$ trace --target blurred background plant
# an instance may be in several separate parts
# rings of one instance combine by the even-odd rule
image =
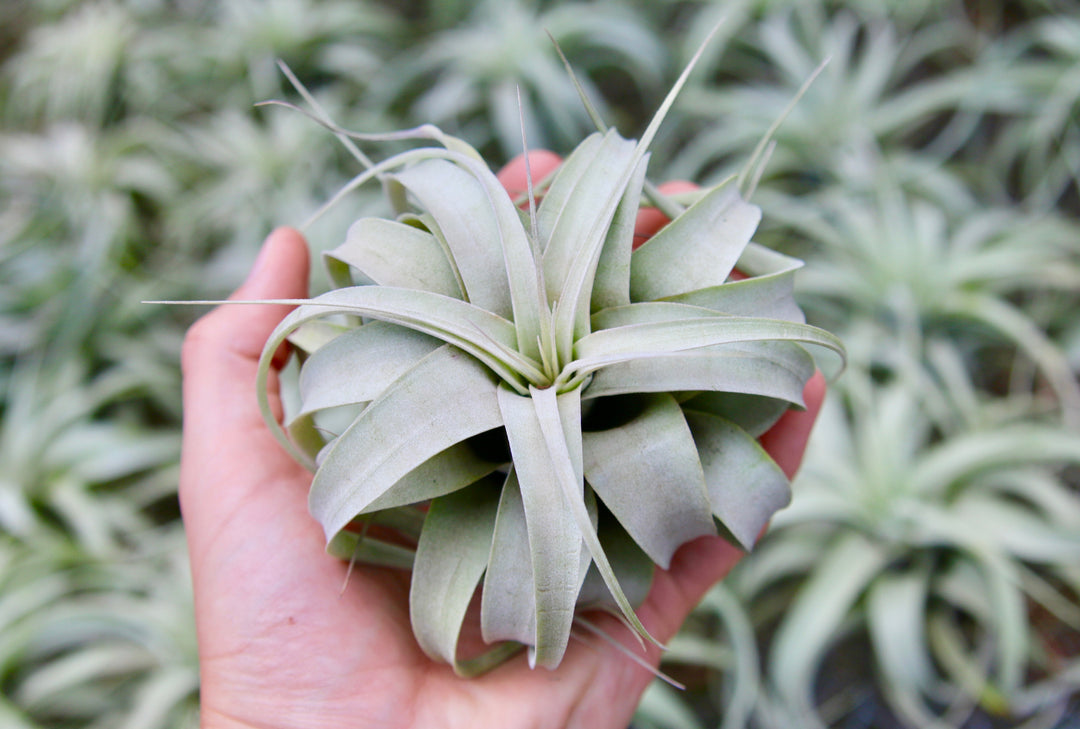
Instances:
[[[671,647],[666,668],[689,685],[685,693],[654,685],[634,722],[638,727],[1066,727],[1080,709],[1080,387],[1080,6],[1072,0],[920,0],[543,1],[28,0],[0,5],[0,722],[13,727],[185,727],[197,724],[197,664],[183,544],[175,495],[179,424],[179,345],[193,311],[140,305],[143,299],[221,297],[241,281],[263,236],[277,224],[300,224],[357,166],[328,132],[288,109],[252,106],[263,99],[299,100],[275,63],[284,60],[340,125],[367,132],[435,121],[484,149],[495,167],[520,149],[516,87],[521,88],[530,143],[566,153],[590,125],[545,31],[557,39],[606,119],[634,135],[692,48],[721,15],[727,22],[654,146],[651,177],[713,181],[742,166],[760,137],[824,60],[829,61],[780,129],[754,199],[766,209],[760,240],[808,260],[797,291],[810,319],[842,334],[851,353],[850,369],[833,387],[790,507],[731,578],[711,592]],[[315,248],[337,245],[348,223],[382,204],[363,191],[310,228]]]

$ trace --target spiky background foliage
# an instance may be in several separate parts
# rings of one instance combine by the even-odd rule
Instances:
[[[239,281],[263,235],[276,223],[296,223],[346,177],[345,160],[321,131],[297,117],[250,104],[284,92],[274,59],[286,59],[343,126],[386,131],[438,114],[496,163],[515,151],[500,115],[500,90],[515,73],[535,113],[530,122],[563,154],[586,126],[538,26],[548,23],[626,136],[635,136],[703,32],[723,12],[730,20],[655,145],[650,176],[715,181],[744,164],[754,143],[823,57],[832,60],[785,123],[755,199],[765,209],[763,240],[807,259],[800,294],[811,321],[841,331],[852,357],[851,371],[835,385],[790,508],[732,578],[711,593],[673,646],[668,668],[692,687],[677,695],[658,687],[647,695],[637,722],[641,727],[759,726],[1053,726],[1076,705],[1080,684],[1080,508],[1075,431],[1068,429],[1080,360],[1080,188],[1079,4],[1071,0],[994,3],[950,1],[508,2],[408,2],[38,0],[0,4],[0,666],[0,722],[6,726],[175,727],[192,723],[197,711],[194,641],[175,498],[180,340],[190,312],[139,306],[144,298],[220,298]],[[505,46],[460,45],[490,26],[533,25],[516,64],[498,63]],[[346,219],[324,218],[312,238],[334,242],[373,201],[357,196]]]

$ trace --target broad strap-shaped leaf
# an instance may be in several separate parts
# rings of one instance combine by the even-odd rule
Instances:
[[[337,314],[365,316],[400,325],[456,345],[490,368],[505,381],[519,384],[520,372],[531,369],[539,379],[543,376],[534,366],[515,352],[516,334],[513,324],[491,313],[462,301],[434,293],[378,286],[358,286],[331,291],[311,300],[275,300],[276,303],[292,304],[298,306],[281,321],[269,338],[259,362],[256,389],[264,419],[277,439],[299,461],[312,468],[311,458],[292,444],[273,414],[267,394],[267,383],[273,354],[294,330],[308,322]]]
[[[471,303],[513,320],[517,331],[519,352],[528,357],[539,357],[538,338],[546,331],[548,307],[541,285],[540,263],[536,258],[518,210],[500,183],[487,167],[468,156],[447,152],[444,159],[426,160],[397,174],[395,180],[406,187],[433,216],[446,243]]]
[[[565,371],[581,376],[607,366],[643,357],[668,355],[677,352],[740,342],[765,341],[775,340],[795,342],[820,346],[839,355],[843,353],[843,346],[835,336],[820,328],[792,322],[746,317],[711,316],[697,318],[643,323],[604,329],[592,333],[575,343],[576,360],[567,365]]]
[[[580,461],[570,454],[575,450],[580,451],[580,446],[553,455],[549,451],[536,414],[534,399],[518,395],[507,388],[499,387],[498,400],[509,441],[526,521],[532,565],[535,612],[535,635],[527,643],[531,645],[530,662],[552,669],[559,664],[568,643],[579,586],[579,573],[583,546],[580,525],[572,516],[572,506],[567,503],[568,498],[576,499],[584,510]],[[578,480],[577,492],[567,495],[559,486],[560,471]]]
[[[921,494],[941,494],[961,480],[968,479],[980,474],[1016,465],[1031,465],[1043,463],[1080,463],[1080,437],[1074,432],[1034,425],[1017,425],[1012,427],[955,436],[932,449],[918,462],[909,480]]]
[[[597,265],[592,287],[591,312],[606,308],[630,303],[629,286],[634,233],[648,161],[647,155],[639,163],[624,192],[608,231]]]
[[[543,196],[537,209],[537,226],[539,237],[538,243],[542,253],[546,253],[546,247],[561,219],[567,210],[582,178],[595,158],[605,138],[605,134],[593,133],[580,142],[559,166],[555,172],[548,187]],[[549,295],[557,294],[557,288],[548,290]],[[548,285],[557,286],[557,281]]]
[[[530,538],[524,505],[515,469],[511,468],[502,489],[481,600],[481,627],[483,641],[490,643],[505,640],[510,640],[530,646],[537,639],[533,558],[530,548]]]
[[[559,303],[553,318],[560,358],[564,361],[568,358],[574,339],[588,333],[594,278],[603,246],[628,184],[634,177],[642,158],[636,145],[610,130],[603,138],[595,156],[584,170],[550,234],[544,253],[544,276],[550,301]]]
[[[467,441],[453,445],[425,461],[401,478],[358,513],[363,514],[370,513],[410,504],[415,504],[451,493],[475,483],[494,472],[502,465],[479,457]]]
[[[705,476],[709,500],[714,514],[744,549],[750,550],[774,513],[790,503],[791,493],[787,477],[756,440],[733,424],[718,417],[697,413],[686,413],[686,419],[691,429]]]
[[[700,392],[681,403],[684,412],[700,412],[721,417],[731,422],[753,438],[757,438],[769,430],[792,405],[802,408],[804,404],[802,400],[791,401],[741,393],[736,391]]]
[[[585,143],[569,157],[557,174],[538,211],[538,226],[542,240],[544,275],[549,300],[560,302],[560,308],[573,310],[572,303],[580,301],[583,290],[592,293],[592,283],[600,256],[617,212],[621,207],[620,231],[629,234],[625,236],[628,247],[632,241],[632,226],[626,230],[626,219],[630,214],[624,205],[628,183],[632,178],[643,179],[643,166],[632,176],[629,167],[634,156],[635,144],[610,130],[594,144]]]
[[[513,316],[509,284],[503,257],[499,226],[489,197],[480,181],[468,171],[448,160],[433,158],[417,163],[395,174],[394,179],[401,184],[415,197],[422,209],[428,211],[436,221],[452,253],[454,263],[464,284],[466,297],[470,303],[506,318]]]
[[[801,404],[803,386],[814,370],[813,359],[798,344],[784,342],[746,342],[733,345],[724,345],[663,356],[641,358],[607,366],[597,371],[582,396],[588,398],[639,392],[716,391],[749,394],[773,398],[791,403]]]
[[[600,431],[583,433],[585,479],[601,500],[654,562],[666,570],[676,549],[684,543],[700,536],[716,533],[705,479],[692,436],[677,402],[669,393],[649,396],[647,406],[639,415],[624,425]]]
[[[595,565],[619,610],[638,635],[660,645],[643,626],[618,582],[616,575],[596,533],[585,498],[579,498],[583,488],[581,471],[575,473],[572,448],[568,443],[567,433],[572,430],[575,436],[569,440],[580,440],[580,390],[575,388],[559,396],[554,387],[543,389],[532,387],[530,393],[551,469],[570,513],[577,523]]]
[[[441,497],[432,501],[423,525],[415,557],[410,592],[410,620],[419,645],[430,657],[450,664],[460,671],[457,646],[467,609],[487,565],[499,497],[498,490],[480,485]]]
[[[711,191],[632,253],[630,286],[631,300],[649,301],[722,284],[728,277],[756,229],[761,217],[761,209],[743,200],[732,186],[724,186]]]
[[[692,291],[663,299],[667,301],[706,308],[725,314],[739,316],[754,316],[805,323],[805,316],[794,298],[794,280],[796,271],[802,265],[801,261],[776,254],[779,260],[774,261],[778,270],[757,274],[750,278],[728,281],[720,285]]]
[[[326,270],[336,287],[347,287],[353,283],[349,268],[353,267],[373,282],[382,285],[424,290],[460,299],[464,295],[455,269],[439,241],[432,233],[405,223],[376,218],[363,218],[353,223],[348,230],[343,244],[323,255]]]
[[[446,449],[472,436],[500,426],[502,421],[496,394],[497,384],[490,372],[478,362],[456,348],[446,346],[432,352],[367,407],[352,425],[331,445],[314,478],[309,495],[309,508],[330,538],[410,472]]]
[[[929,598],[929,570],[913,570],[901,573],[888,572],[880,576],[868,589],[866,615],[877,664],[887,680],[888,689],[894,700],[899,700],[912,720],[918,720],[922,726],[933,723],[919,695],[932,688],[936,677],[927,643],[926,626],[927,603]]]
[[[379,321],[375,321],[345,332],[314,352],[302,365],[299,378],[300,407],[297,414],[307,414],[323,409],[371,401],[375,399],[395,380],[415,365],[417,361],[443,345],[440,340],[403,327]]]
[[[593,332],[631,325],[718,316],[725,315],[710,308],[682,303],[661,301],[659,302],[637,302],[626,305],[607,308],[597,312],[591,318]]]

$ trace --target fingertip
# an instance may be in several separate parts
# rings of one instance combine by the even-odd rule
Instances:
[[[806,407],[806,412],[811,413],[814,419],[820,410],[827,392],[827,380],[822,372],[818,369],[810,379],[805,386],[803,394]]]
[[[520,154],[507,163],[497,174],[497,178],[512,197],[527,191],[526,159],[524,154]],[[528,171],[535,183],[547,176],[562,163],[562,158],[550,150],[539,149],[530,151],[528,155]]]
[[[817,370],[804,387],[803,396],[805,408],[801,410],[792,409],[787,411],[774,426],[759,438],[759,442],[789,478],[793,478],[802,461],[812,429],[822,405],[826,393],[827,385],[825,377]]]
[[[301,298],[306,296],[309,267],[309,255],[307,242],[302,233],[292,227],[278,227],[268,235],[244,284],[234,293],[233,298]]]
[[[654,235],[671,220],[655,207],[644,207],[639,211],[635,225],[635,247]],[[691,182],[676,180],[660,184],[658,188],[661,193],[671,195],[695,190],[699,187]]]

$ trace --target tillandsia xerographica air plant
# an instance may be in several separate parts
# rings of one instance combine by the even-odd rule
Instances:
[[[411,568],[410,616],[417,640],[427,653],[465,675],[484,670],[526,645],[531,664],[555,668],[565,652],[577,609],[599,607],[615,611],[646,638],[633,606],[645,597],[653,564],[667,567],[676,549],[689,540],[719,531],[748,549],[773,512],[789,502],[788,480],[755,440],[787,407],[798,405],[815,365],[805,345],[843,352],[835,336],[806,324],[792,297],[792,277],[800,262],[750,242],[762,213],[742,195],[753,173],[695,194],[687,207],[654,191],[645,178],[648,144],[687,76],[691,62],[638,142],[604,130],[585,139],[548,178],[531,185],[526,200],[514,201],[473,148],[433,127],[367,138],[427,138],[440,144],[409,150],[370,167],[341,192],[379,178],[398,214],[395,219],[364,218],[351,225],[345,243],[324,255],[335,289],[297,304],[265,344],[258,387],[269,426],[292,454],[315,472],[308,505],[328,536],[330,552],[343,558]],[[283,426],[271,414],[265,388],[273,354],[287,340],[299,359],[298,407]],[[470,602],[481,585],[480,628],[490,652],[461,658],[457,642]],[[646,243],[633,250],[634,221],[642,204],[658,204],[673,220]],[[387,534],[394,531],[416,537],[415,551]],[[333,129],[355,151],[344,130]]]

